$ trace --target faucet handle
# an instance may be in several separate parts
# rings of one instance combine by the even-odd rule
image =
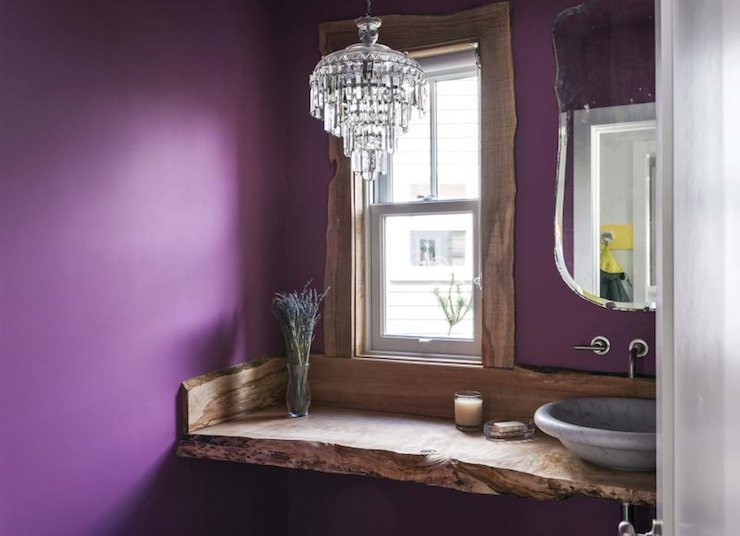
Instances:
[[[641,533],[637,534],[632,524],[627,521],[623,521],[619,524],[618,529],[618,536],[662,536],[662,521],[653,520],[653,524],[651,532],[646,533]]]
[[[590,345],[577,345],[573,347],[574,350],[585,351],[591,351],[598,355],[603,355],[609,352],[610,348],[610,342],[606,337],[598,336],[593,338]]]
[[[635,356],[639,358],[644,357],[648,354],[649,350],[649,346],[644,340],[640,339],[635,339],[630,342],[629,347],[629,351],[631,352],[635,349]]]

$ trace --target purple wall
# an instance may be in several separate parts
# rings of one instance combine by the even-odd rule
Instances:
[[[204,534],[207,525],[218,535],[241,525],[234,511],[257,523],[268,518],[267,502],[282,482],[267,469],[191,463],[173,458],[176,390],[181,380],[279,347],[275,324],[266,311],[271,292],[282,285],[276,244],[283,230],[278,206],[284,178],[274,117],[274,70],[263,44],[272,40],[272,14],[257,1],[247,10],[242,0],[180,1],[69,0],[64,2],[6,0],[0,4],[0,373],[3,385],[0,409],[0,534],[11,536],[111,534]]]
[[[356,16],[359,7],[341,2],[285,3],[285,14],[266,1],[70,0],[64,2],[0,0],[0,376],[3,381],[0,445],[0,535],[197,534],[397,534],[483,532],[493,535],[603,533],[613,529],[619,507],[606,501],[576,500],[560,503],[477,496],[395,482],[177,459],[173,456],[175,395],[180,380],[281,347],[268,307],[274,289],[299,286],[307,279],[323,280],[326,185],[330,175],[322,126],[307,115],[306,77],[317,59],[317,22]],[[517,291],[519,360],[529,363],[624,371],[621,356],[605,360],[572,353],[570,345],[601,332],[623,347],[632,335],[652,338],[652,317],[599,310],[575,297],[559,279],[551,257],[556,115],[549,30],[554,14],[569,3],[564,0],[521,0],[515,5],[514,26],[519,114],[518,151]],[[377,11],[444,13],[484,3],[464,0],[375,0]],[[275,91],[280,80],[288,89]]]

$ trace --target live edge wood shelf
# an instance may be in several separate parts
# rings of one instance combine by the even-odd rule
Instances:
[[[542,402],[576,396],[621,396],[654,397],[654,381],[647,379],[630,379],[572,373],[542,373],[519,369],[485,369],[491,378],[481,378],[481,369],[319,357],[312,357],[310,381],[314,400],[309,418],[287,419],[283,402],[286,379],[284,358],[264,358],[185,381],[180,391],[181,433],[176,453],[180,456],[378,477],[446,487],[466,492],[490,494],[510,494],[538,499],[561,499],[580,495],[622,501],[638,505],[656,505],[654,473],[627,473],[600,468],[577,459],[556,440],[539,433],[529,441],[505,443],[487,441],[482,434],[465,434],[457,431],[452,423],[451,393],[435,379],[444,373],[447,385],[483,389],[489,408],[487,417],[531,414]],[[412,366],[418,381],[397,386],[396,379]],[[527,391],[516,387],[521,380],[529,383]]]

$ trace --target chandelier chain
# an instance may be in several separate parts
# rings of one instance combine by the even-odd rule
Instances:
[[[369,16],[370,16],[371,12],[371,0],[367,0],[366,15]]]

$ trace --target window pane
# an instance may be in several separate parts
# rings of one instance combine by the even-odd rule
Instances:
[[[418,196],[424,197],[431,194],[431,122],[429,112],[424,117],[419,118],[414,114],[410,123],[408,132],[397,139],[397,148],[392,157],[392,202],[399,202],[417,201]]]
[[[450,214],[385,216],[383,243],[385,261],[383,299],[384,335],[432,338],[448,338],[474,340],[473,281],[474,274],[473,213],[454,213]]]
[[[444,80],[436,82],[437,109],[437,155],[438,199],[479,198],[479,91],[478,76],[465,78],[452,80]]]

